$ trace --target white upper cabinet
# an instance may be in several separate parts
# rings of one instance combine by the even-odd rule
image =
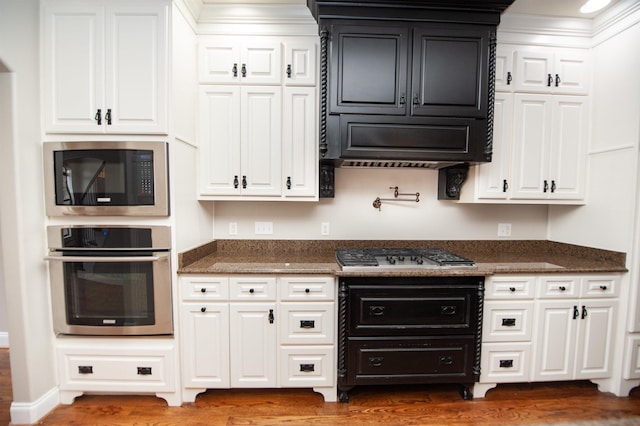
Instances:
[[[260,38],[249,38],[220,36],[209,39],[200,43],[199,48],[199,82],[204,83],[213,83],[230,84],[234,83],[255,84],[281,84],[282,78],[281,51],[281,43],[276,40]]]
[[[214,36],[203,38],[199,44],[199,69],[200,97],[199,128],[200,198],[204,200],[292,200],[301,201],[318,200],[318,163],[317,64],[317,37],[304,37]]]
[[[110,2],[90,1],[84,2],[48,1],[43,4],[43,63],[44,125],[46,133],[117,133],[166,134],[168,109],[168,2],[136,2],[116,1]]]

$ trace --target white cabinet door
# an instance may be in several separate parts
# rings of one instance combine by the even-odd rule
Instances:
[[[577,341],[576,368],[575,379],[585,379],[606,378],[611,376],[612,368],[612,361],[617,309],[617,301],[605,300],[585,300],[581,302],[580,313],[580,328]]]
[[[584,95],[588,93],[590,77],[588,58],[588,54],[581,51],[562,51],[555,54],[554,63],[554,93],[559,94],[569,94]]]
[[[280,87],[260,87],[242,86],[241,91],[240,135],[241,145],[241,191],[243,195],[280,196],[282,191],[282,139],[281,108],[282,96]]]
[[[230,352],[231,387],[275,387],[277,383],[277,331],[275,321],[275,303],[230,303]]]
[[[513,94],[497,92],[495,95],[493,137],[493,155],[492,162],[479,165],[475,167],[477,175],[477,197],[481,199],[506,199],[509,193],[511,161],[513,110]]]
[[[236,86],[201,86],[200,92],[199,123],[199,131],[200,193],[204,195],[240,195],[240,182],[241,176],[240,147],[240,88]]]
[[[259,37],[246,42],[241,47],[241,64],[240,71],[241,81],[245,84],[257,84],[261,85],[276,84],[281,84],[282,76],[281,44],[273,40],[265,40]]]
[[[316,86],[317,65],[316,63],[317,51],[317,43],[314,41],[308,41],[304,42],[298,41],[286,41],[284,48],[285,59],[284,59],[285,75],[283,79],[286,85],[305,85]]]
[[[79,6],[75,3],[52,5],[47,4],[44,9],[43,59],[44,107],[45,131],[51,133],[137,133],[160,134],[167,133],[168,59],[168,2],[140,2],[133,5],[124,2],[106,3],[95,2],[90,6]]]
[[[578,304],[570,301],[550,301],[539,303],[537,315],[538,332],[536,341],[535,360],[533,376],[533,381],[568,380],[572,379],[576,352],[576,332],[578,318],[574,319],[575,312],[579,312]]]
[[[106,68],[105,119],[106,123],[105,132],[110,133],[167,133],[168,87],[168,6],[162,4],[154,6],[154,2],[112,7],[107,7],[106,35]]]
[[[201,43],[198,48],[198,71],[200,83],[218,83],[225,84],[236,83],[240,81],[240,43],[232,38],[224,37],[220,37],[210,41]]]
[[[546,198],[546,192],[550,184],[547,177],[549,157],[549,140],[551,136],[552,116],[552,95],[538,95],[516,94],[515,99],[515,119],[514,138],[512,154],[512,178],[511,197],[515,199],[540,198]],[[545,191],[545,180],[547,187]]]
[[[548,178],[551,182],[549,195],[550,199],[584,199],[584,184],[586,161],[586,152],[588,141],[589,104],[587,97],[577,96],[554,96],[552,108],[553,123],[550,147],[549,168]]]
[[[525,49],[517,49],[516,56],[515,90],[521,92],[565,94],[579,94],[583,95],[588,93],[589,73],[588,55],[585,51],[577,49],[557,49],[553,50],[547,49],[541,50]]]
[[[509,92],[514,89],[514,80],[513,82],[515,48],[498,45],[496,49],[496,65],[495,88],[496,91],[504,91]]]
[[[221,304],[205,303],[201,304],[185,303],[182,307],[181,321],[183,356],[182,362],[183,368],[183,386],[201,388],[228,388],[230,384],[229,365],[229,309],[227,303]]]
[[[552,89],[554,81],[552,73],[554,61],[553,54],[546,51],[539,51],[522,49],[517,51],[516,56],[516,68],[517,72],[515,76],[515,90],[519,92],[536,92],[549,93]]]
[[[316,91],[315,87],[284,87],[283,127],[283,159],[284,187],[283,194],[287,197],[311,197],[317,194],[318,179],[317,164],[317,154],[318,150],[317,135]]]
[[[43,40],[43,95],[45,131],[50,132],[101,132],[103,127],[97,125],[95,118],[98,108],[104,108],[104,27],[105,23],[104,8],[93,6],[79,6],[72,8],[62,5],[48,5],[43,10],[44,35]]]

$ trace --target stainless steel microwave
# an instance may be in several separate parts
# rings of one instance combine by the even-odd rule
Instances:
[[[44,142],[45,202],[47,216],[85,215],[96,216],[169,216],[168,159],[168,144],[164,142]]]

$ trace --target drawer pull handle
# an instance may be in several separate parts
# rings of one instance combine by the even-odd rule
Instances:
[[[500,360],[499,363],[499,367],[502,368],[513,368],[513,360],[509,359],[510,360]]]
[[[315,321],[313,320],[300,320],[300,328],[307,329],[311,329],[315,328]]]
[[[381,367],[383,364],[384,357],[370,357],[369,360],[369,365],[373,367]]]
[[[249,291],[249,293],[253,294],[255,291],[253,288],[250,288]]]
[[[577,306],[575,305],[574,304],[573,311],[573,315],[572,319],[576,320],[579,316],[579,311]]]
[[[308,293],[306,294],[310,293],[310,289],[309,288],[305,288],[305,293]]]
[[[137,374],[140,375],[152,375],[152,367],[137,367]]]
[[[313,364],[300,364],[300,371],[303,372],[314,372],[315,370],[315,365]]]
[[[516,290],[516,288],[514,287],[510,287],[509,290],[511,292],[515,292]]]
[[[200,291],[202,292],[200,293],[206,293],[207,289],[203,287]]]
[[[559,286],[558,289],[562,292],[566,291],[566,287],[564,286]]]
[[[93,374],[93,367],[91,366],[78,366],[78,373],[81,374]]]
[[[503,318],[502,321],[502,326],[505,327],[512,327],[516,326],[516,319],[514,318]]]
[[[605,285],[601,285],[599,288],[604,291],[605,291],[609,288]]]
[[[370,306],[369,311],[370,316],[383,316],[385,312],[385,307],[383,306]]]
[[[273,309],[269,309],[268,320],[270,324],[273,324],[274,322],[274,314]]]
[[[453,358],[450,356],[440,356],[439,359],[441,365],[452,365],[453,363]]]
[[[202,313],[206,312],[207,308],[205,307],[201,307],[201,309],[200,309]]]
[[[448,305],[443,305],[445,306],[441,306],[441,315],[446,315],[448,316],[455,315],[457,312],[456,306]]]

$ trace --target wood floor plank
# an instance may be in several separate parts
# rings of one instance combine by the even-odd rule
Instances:
[[[80,397],[71,405],[61,405],[41,420],[38,425],[91,426],[186,426],[247,425],[268,426],[272,425],[359,426],[375,425],[396,426],[424,425],[473,426],[539,424],[616,419],[629,419],[629,425],[640,424],[640,388],[635,389],[629,397],[618,398],[611,394],[599,392],[596,386],[588,382],[568,382],[563,383],[513,384],[500,385],[488,392],[486,398],[467,401],[461,400],[457,386],[443,385],[357,387],[350,391],[350,403],[325,403],[322,396],[309,389],[251,389],[211,390],[199,395],[194,403],[187,403],[180,407],[168,407],[165,401],[154,396],[86,395]],[[12,396],[8,349],[0,349],[0,425],[9,424],[9,408]]]

